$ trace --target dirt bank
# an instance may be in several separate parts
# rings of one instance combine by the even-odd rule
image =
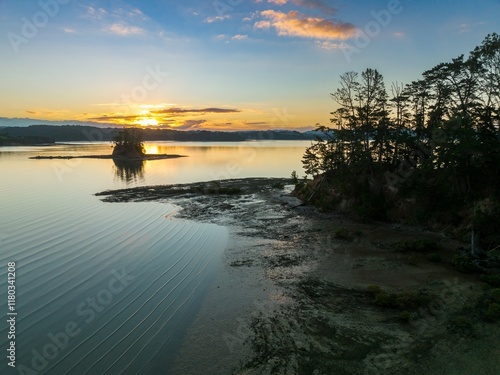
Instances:
[[[476,305],[486,286],[475,277],[458,273],[450,266],[451,255],[461,244],[436,233],[382,223],[360,224],[334,214],[322,214],[290,197],[286,179],[242,179],[217,182],[132,189],[100,193],[106,201],[166,200],[182,207],[175,217],[224,225],[230,229],[232,236],[231,244],[224,254],[223,266],[194,323],[188,333],[173,374],[476,374],[500,374],[498,325],[486,321],[477,314]],[[440,257],[424,252],[403,251],[396,244],[404,241],[421,241],[437,244]]]

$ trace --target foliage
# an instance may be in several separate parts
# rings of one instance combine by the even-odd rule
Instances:
[[[284,189],[285,185],[281,182],[276,182],[274,183],[273,183],[272,187],[278,189]]]
[[[140,156],[145,154],[144,144],[141,136],[139,132],[134,129],[122,129],[115,134],[113,138],[113,142],[115,146],[114,150],[113,155],[121,155]]]
[[[432,299],[429,295],[422,293],[408,291],[404,291],[400,293],[389,293],[383,290],[379,287],[375,285],[370,285],[367,289],[367,291],[374,295],[374,303],[379,306],[400,309],[404,312],[410,309],[415,309],[419,307],[424,306],[430,303]]]
[[[346,228],[340,228],[336,230],[334,235],[336,239],[347,240],[348,240],[351,238],[350,233]]]
[[[439,249],[438,244],[434,241],[424,239],[420,240],[410,241],[404,241],[396,242],[395,247],[397,251],[406,252],[422,252],[435,251]]]
[[[483,294],[482,298],[478,303],[478,308],[483,315],[484,318],[489,321],[500,321],[500,289],[493,289]]]
[[[500,287],[500,276],[498,275],[481,275],[481,280],[494,287]]]
[[[407,258],[407,264],[414,266],[416,266],[418,264],[418,260],[417,257],[412,255]]]
[[[367,291],[372,294],[377,294],[381,292],[381,290],[380,286],[376,285],[370,285],[367,287]]]
[[[237,186],[222,186],[218,183],[214,183],[206,184],[203,183],[192,187],[188,190],[192,193],[207,195],[237,195],[243,192],[241,188]]]
[[[477,242],[480,247],[487,250],[492,249],[500,245],[500,204],[495,202],[491,202],[486,206],[476,208],[472,221],[473,227],[476,228],[475,233],[477,236]]]
[[[424,72],[421,79],[406,85],[393,83],[389,95],[382,76],[376,69],[367,69],[360,73],[348,72],[340,76],[339,88],[330,95],[339,107],[331,113],[331,126],[318,126],[316,130],[322,134],[306,151],[302,160],[306,173],[317,178],[326,177],[325,183],[314,185],[308,196],[303,196],[307,201],[331,203],[335,201],[331,195],[352,201],[352,206],[360,216],[380,220],[394,207],[403,196],[415,199],[420,210],[415,212],[417,221],[443,217],[446,212],[454,212],[463,207],[470,207],[477,201],[490,196],[500,198],[500,36],[494,32],[466,57],[462,55]],[[488,249],[498,245],[498,237],[491,236],[490,225],[498,228],[499,212],[494,211],[495,221],[488,224],[477,218],[486,233],[478,237]]]
[[[55,143],[55,140],[49,137],[43,136],[17,136],[13,137],[5,133],[0,133],[0,146],[6,146],[25,145],[27,146],[32,145],[47,144],[51,144]]]
[[[406,322],[410,322],[414,314],[409,311],[404,310],[399,314],[399,318],[403,321]]]
[[[478,266],[470,256],[465,254],[458,254],[453,257],[452,262],[453,266],[460,272],[465,273],[472,273],[480,271]]]
[[[441,256],[437,253],[433,252],[426,255],[426,259],[431,262],[441,262],[442,260]]]

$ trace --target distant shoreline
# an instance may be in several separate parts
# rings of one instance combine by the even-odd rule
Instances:
[[[294,141],[303,140],[312,141],[323,134],[314,131],[310,131],[302,132],[294,130],[268,130],[230,131],[226,132],[222,131],[195,130],[187,131],[170,129],[140,128],[137,131],[142,140],[146,142],[162,141],[191,142],[238,142],[252,140],[260,141],[283,140],[289,140]],[[113,141],[114,134],[121,128],[103,128],[91,126],[69,125],[60,126],[42,125],[34,125],[26,127],[8,127],[0,128],[0,133],[10,138],[21,137],[42,137],[49,138],[57,142],[62,142]]]

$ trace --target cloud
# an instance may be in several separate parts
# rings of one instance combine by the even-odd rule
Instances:
[[[123,8],[118,8],[113,11],[113,15],[115,18],[132,20],[135,21],[147,21],[148,19],[140,9],[131,7],[127,7],[127,9]]]
[[[247,40],[248,38],[248,36],[247,35],[243,35],[237,34],[239,35],[233,35],[235,36],[231,37],[232,40],[236,40],[240,41],[243,40]]]
[[[78,33],[77,32],[74,28],[64,27],[62,29],[64,33],[74,34]]]
[[[259,21],[254,24],[254,27],[261,29],[269,29],[271,26],[271,22],[269,21]]]
[[[326,4],[319,0],[293,0],[293,3],[298,6],[302,6],[308,8],[321,11],[322,12],[330,15],[336,13],[337,9],[332,7],[327,4]]]
[[[332,50],[345,49],[347,46],[343,43],[337,43],[327,40],[325,41],[318,41],[316,42],[319,47],[326,50]]]
[[[154,110],[144,110],[137,114],[128,114],[120,112],[111,113],[98,115],[93,117],[86,118],[91,121],[124,124],[139,124],[146,120],[155,121],[162,126],[170,123],[175,124],[181,121],[185,122],[191,120],[198,121],[202,115],[211,114],[241,113],[241,110],[232,108],[218,108],[214,107],[200,108],[189,108],[172,107]],[[192,126],[196,125],[193,121]],[[200,124],[206,121],[204,119]],[[155,109],[159,107],[151,107]]]
[[[210,23],[219,22],[228,19],[232,18],[229,16],[231,15],[223,15],[221,16],[217,16],[209,17],[204,20],[205,23]]]
[[[151,114],[173,114],[177,115],[181,114],[200,113],[204,114],[207,113],[237,113],[242,111],[238,109],[217,108],[213,108],[191,109],[187,109],[175,107],[164,109],[157,111],[152,111]]]
[[[93,25],[89,30],[82,27],[83,30],[78,30],[78,32],[83,32],[98,29],[106,33],[122,36],[140,35],[146,33],[146,29],[149,29],[150,19],[139,9],[131,6],[117,7],[106,9],[102,7],[90,6],[83,6],[83,11],[81,17],[86,19],[90,19]],[[64,32],[69,33],[76,33],[75,29],[68,27],[64,28]]]
[[[176,126],[172,126],[172,128],[179,130],[191,130],[200,129],[204,126],[201,126],[206,123],[206,120],[202,119],[200,120],[188,120],[184,121],[182,125]]]
[[[96,20],[101,20],[109,13],[103,8],[98,8],[91,6],[87,6],[86,5],[84,14],[81,16],[84,18],[88,18]]]
[[[267,3],[272,4],[279,6],[283,6],[290,2],[297,6],[318,10],[324,13],[329,14],[334,14],[337,10],[329,5],[320,0],[267,0]],[[257,0],[256,3],[262,3],[262,0]]]
[[[109,33],[121,36],[138,35],[144,34],[145,30],[139,27],[135,26],[130,26],[125,24],[119,23],[113,23],[113,24],[103,27],[102,30],[108,33]]]
[[[248,125],[268,125],[268,123],[263,121],[257,121],[253,122],[244,122]]]
[[[134,122],[144,117],[145,116],[137,115],[113,115],[107,116],[109,115],[104,115],[102,116],[89,118],[89,120],[96,121],[121,121]]]
[[[291,11],[287,13],[271,10],[261,11],[261,16],[267,20],[257,22],[253,25],[257,28],[266,29],[271,27],[275,28],[280,36],[293,36],[305,38],[323,39],[330,40],[346,39],[352,37],[356,34],[356,29],[354,25],[318,17],[310,17],[302,14],[296,11]]]

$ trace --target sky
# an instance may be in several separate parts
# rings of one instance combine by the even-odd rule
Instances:
[[[253,130],[280,129],[309,130],[317,124],[328,125],[331,112],[337,107],[329,94],[336,91],[341,73],[374,68],[382,72],[388,89],[392,82],[409,83],[420,78],[424,71],[469,51],[481,43],[487,34],[500,31],[500,0],[355,0],[193,0],[177,1],[155,0],[110,0],[98,1],[76,0],[0,0],[0,126],[39,124],[90,124],[163,127],[185,130]]]

